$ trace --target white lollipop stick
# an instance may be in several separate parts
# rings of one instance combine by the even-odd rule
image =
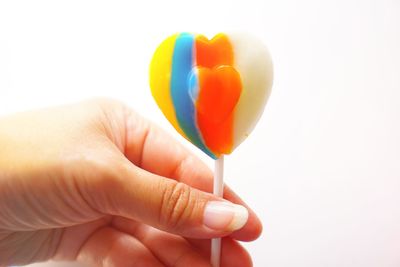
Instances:
[[[224,158],[222,154],[218,159],[215,160],[214,178],[213,187],[213,194],[219,197],[223,197],[223,190],[224,184],[223,180]],[[213,267],[219,267],[220,265],[221,243],[221,238],[215,238],[211,240],[211,263]]]

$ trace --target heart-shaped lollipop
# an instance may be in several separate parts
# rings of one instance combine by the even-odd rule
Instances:
[[[219,34],[210,40],[201,35],[186,33],[180,33],[167,38],[157,49],[153,57],[150,68],[150,84],[153,96],[163,113],[180,134],[213,158],[217,158],[222,154],[229,154],[250,134],[261,115],[271,90],[272,80],[272,65],[270,56],[265,46],[252,36],[245,34]]]
[[[210,40],[201,35],[182,33],[167,38],[157,49],[153,57],[150,68],[150,84],[153,96],[163,113],[179,133],[210,156],[215,159],[215,167],[213,193],[219,197],[223,197],[223,155],[231,153],[251,132],[262,114],[272,86],[272,63],[268,52],[265,46],[252,36],[245,34],[219,34]],[[219,267],[221,246],[221,238],[214,238],[211,243],[211,262],[213,267]],[[247,212],[241,221],[242,227],[247,220]]]
[[[167,38],[157,49],[153,57],[150,68],[150,84],[153,96],[165,116],[179,133],[210,156],[215,159],[224,154],[230,154],[251,132],[262,114],[272,86],[272,63],[268,52],[265,46],[253,36],[246,34],[219,34],[210,40],[203,36],[187,33],[180,33]]]

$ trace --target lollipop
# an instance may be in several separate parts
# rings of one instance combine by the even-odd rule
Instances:
[[[271,90],[272,82],[272,62],[267,49],[262,43],[251,35],[240,33],[218,34],[210,40],[203,36],[189,33],[180,33],[171,36],[162,42],[155,52],[150,67],[150,85],[153,97],[165,116],[177,131],[185,138],[215,160],[214,193],[222,198],[223,190],[223,155],[230,154],[251,132],[262,114]],[[220,239],[212,239],[212,250],[211,261],[214,266],[219,266],[220,248]]]

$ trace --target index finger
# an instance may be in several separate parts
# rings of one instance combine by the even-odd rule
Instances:
[[[125,125],[125,141],[124,154],[134,164],[152,173],[176,180],[203,191],[212,193],[213,184],[213,173],[200,159],[186,149],[168,134],[144,118],[134,113],[128,113]],[[224,193],[223,197],[231,202],[245,206],[249,212],[249,217],[247,222],[244,227],[229,235],[233,238],[243,241],[250,241],[258,238],[262,230],[262,226],[260,221],[256,215],[228,186],[224,186]]]

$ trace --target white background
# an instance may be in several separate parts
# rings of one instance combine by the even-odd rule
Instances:
[[[391,267],[400,266],[400,0],[352,1],[222,1],[197,1],[0,1],[0,113],[5,114],[21,110],[73,101],[100,95],[121,99],[175,135],[151,98],[148,86],[148,64],[155,47],[169,34],[181,31],[191,31],[209,34],[226,30],[244,30],[254,32],[268,44],[274,61],[275,77],[273,91],[263,117],[253,133],[226,161],[226,180],[259,214],[264,224],[264,232],[260,239],[246,246],[252,254],[255,266],[287,267],[291,266],[306,267]],[[212,162],[190,147],[211,165]],[[62,266],[56,263],[41,266]]]

